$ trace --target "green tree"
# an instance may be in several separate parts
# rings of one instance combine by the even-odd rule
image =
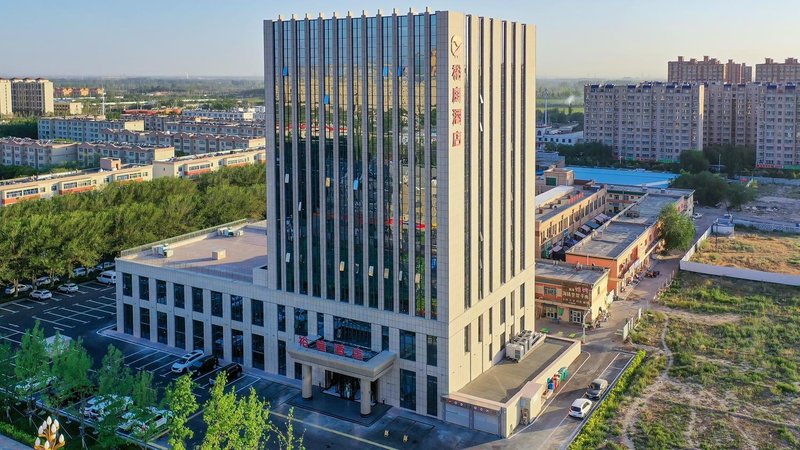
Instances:
[[[93,360],[79,340],[72,340],[62,350],[55,353],[51,372],[54,379],[50,397],[53,405],[58,411],[66,401],[77,397],[80,401],[81,411],[85,408],[87,399],[93,387],[93,383],[90,370],[93,365]],[[83,414],[79,414],[80,420],[80,431],[82,447],[87,449],[85,429],[85,419]],[[53,344],[57,347],[63,345],[57,340]]]
[[[234,448],[249,449],[266,448],[269,441],[271,425],[269,418],[269,404],[264,400],[260,399],[253,388],[250,388],[249,395],[238,400],[237,405],[237,416],[241,423],[240,433],[233,436],[235,443]]]
[[[695,190],[694,197],[700,204],[708,206],[713,206],[724,200],[727,189],[727,182],[721,177],[706,171],[698,174],[682,174],[674,180],[671,186],[675,188],[691,189]]]
[[[740,183],[733,182],[729,184],[726,193],[726,198],[729,208],[739,208],[744,204],[754,200],[756,196],[756,193],[755,189],[747,187]]]
[[[725,173],[730,177],[750,171],[755,170],[756,153],[754,148],[741,146],[727,145],[718,145],[704,148],[703,152],[711,164],[723,164]]]
[[[702,172],[707,171],[709,167],[709,162],[703,152],[694,150],[687,151],[683,151],[680,155],[680,168],[690,173],[695,174]]]
[[[292,406],[289,411],[286,421],[286,429],[282,430],[275,426],[271,425],[270,431],[276,435],[279,446],[282,450],[303,450],[305,449],[302,435],[298,436],[295,435],[294,422],[294,409]]]
[[[124,356],[117,348],[110,344],[99,368],[97,373],[98,387],[98,395],[109,395],[113,394],[122,395],[128,395],[132,392],[128,389],[131,385],[131,376],[130,369],[124,365]]]
[[[664,243],[665,250],[669,251],[673,249],[686,250],[690,247],[694,239],[695,231],[695,226],[691,219],[678,211],[674,204],[670,204],[662,209],[659,216],[660,230]]]
[[[140,409],[142,409],[156,405],[156,391],[153,386],[153,376],[151,372],[142,370],[133,377],[132,384],[132,394],[133,404]]]
[[[45,385],[50,369],[50,361],[43,330],[37,320],[33,329],[26,330],[21,340],[20,346],[16,354],[16,364],[13,369],[19,385],[24,387],[19,394],[27,398],[27,414],[30,422],[32,423],[33,404],[32,399],[34,393]]]
[[[203,419],[206,425],[206,434],[201,446],[201,450],[233,449],[241,429],[241,423],[239,419],[236,394],[233,390],[225,391],[227,380],[225,372],[221,371],[214,380],[214,384],[210,392],[210,399],[204,404]]]
[[[170,430],[170,434],[168,442],[173,450],[185,450],[185,440],[193,437],[194,433],[187,425],[188,420],[197,410],[199,405],[193,392],[195,384],[190,375],[183,375],[176,380],[166,389],[165,404],[169,408],[171,415],[168,421],[168,426]]]
[[[16,397],[14,393],[15,387],[17,383],[14,371],[14,352],[9,343],[4,340],[0,340],[0,404],[2,404],[6,417],[8,423],[12,423],[10,411],[15,401]]]
[[[97,447],[104,449],[116,449],[122,446],[126,441],[117,434],[118,429],[123,422],[123,415],[126,411],[125,396],[116,396],[108,398],[113,399],[104,411],[104,415],[95,422],[95,429],[97,432]]]

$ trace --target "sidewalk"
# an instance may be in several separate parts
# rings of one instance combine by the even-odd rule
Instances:
[[[32,447],[21,444],[17,441],[0,434],[0,449],[7,450],[30,450]]]

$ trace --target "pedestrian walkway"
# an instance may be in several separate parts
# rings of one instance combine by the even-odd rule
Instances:
[[[30,450],[31,446],[21,444],[17,441],[5,436],[0,433],[0,449],[7,450]]]

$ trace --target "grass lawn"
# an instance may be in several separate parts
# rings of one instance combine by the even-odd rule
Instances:
[[[772,272],[794,274],[800,274],[800,235],[751,231],[737,232],[733,238],[710,238],[701,244],[700,250],[692,257],[691,261],[722,266],[735,267]]]

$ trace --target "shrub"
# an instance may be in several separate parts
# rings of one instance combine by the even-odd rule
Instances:
[[[33,433],[28,433],[24,432],[15,426],[4,422],[0,422],[0,433],[19,442],[27,445],[32,446],[36,437]]]

